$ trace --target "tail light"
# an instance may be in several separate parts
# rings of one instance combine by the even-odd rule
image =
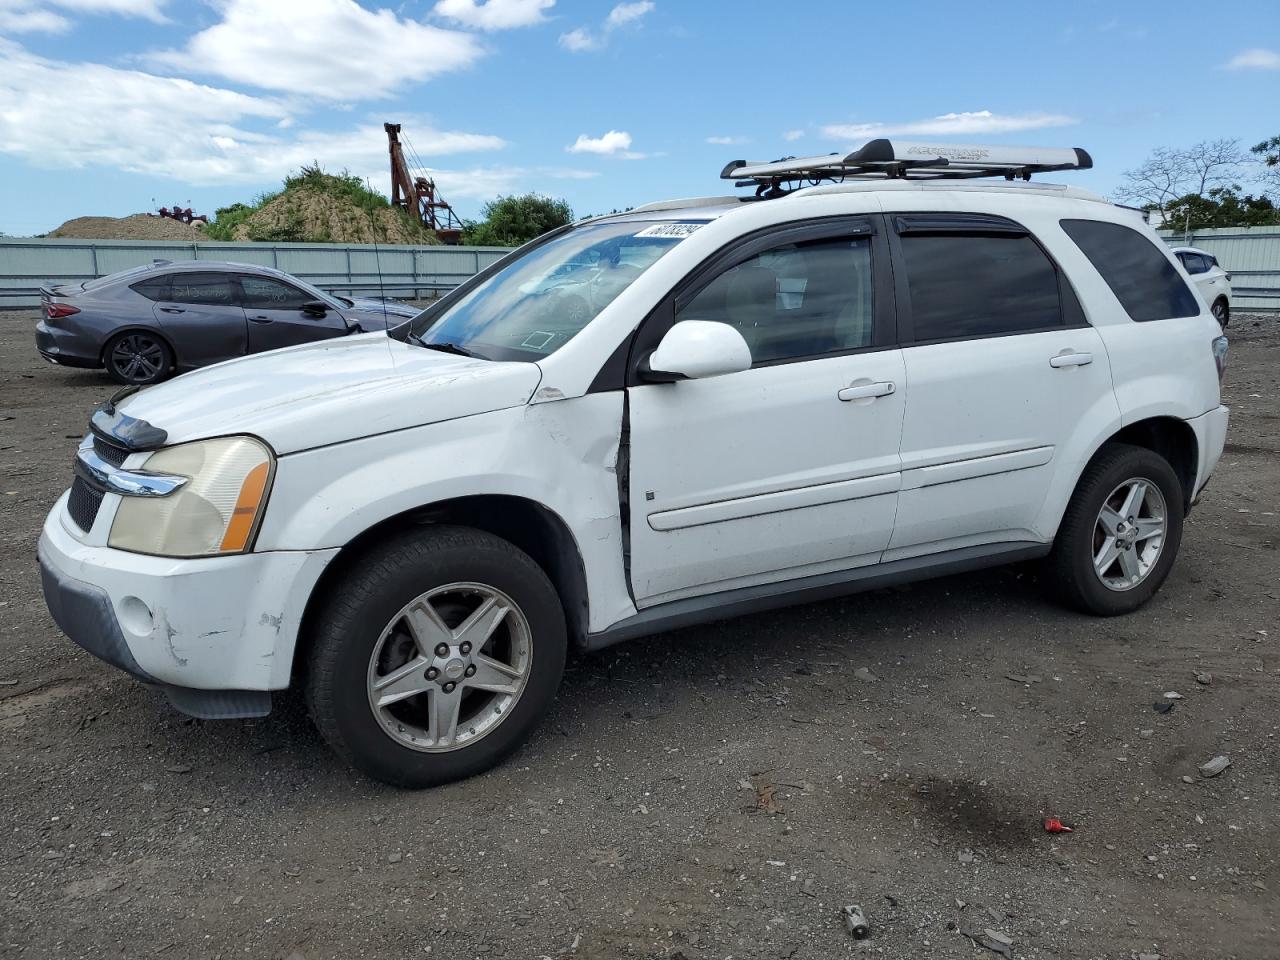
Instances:
[[[1222,380],[1226,369],[1228,353],[1228,339],[1224,336],[1219,336],[1212,341],[1212,352],[1220,383]]]
[[[1224,271],[1224,275],[1226,280],[1229,281],[1232,279],[1231,273],[1228,271]]]
[[[63,303],[49,303],[46,307],[46,315],[48,319],[56,319],[66,317],[80,312],[79,308]]]

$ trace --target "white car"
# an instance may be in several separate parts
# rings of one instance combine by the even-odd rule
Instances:
[[[1178,551],[1184,519],[1219,461],[1229,417],[1218,392],[1227,340],[1155,233],[1098,196],[1069,187],[971,179],[1088,166],[1084,151],[938,146],[877,140],[849,156],[729,166],[723,176],[756,186],[756,196],[665,202],[559,229],[509,254],[392,334],[365,334],[224,362],[138,393],[123,392],[95,413],[76,458],[74,484],[49,513],[38,548],[46,598],[54,619],[77,644],[165,692],[179,709],[204,718],[266,715],[274,691],[301,684],[320,732],[340,754],[375,778],[415,787],[476,774],[514,749],[550,706],[570,647],[591,650],[660,630],[878,586],[1031,558],[1046,558],[1050,579],[1073,606],[1100,616],[1135,611],[1163,584]],[[569,263],[609,262],[611,292],[580,318],[548,317],[539,284]]]
[[[1172,251],[1191,278],[1198,291],[1223,329],[1228,326],[1230,318],[1231,274],[1221,267],[1215,255],[1195,247],[1175,247]]]

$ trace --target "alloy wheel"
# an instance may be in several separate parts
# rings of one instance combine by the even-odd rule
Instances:
[[[462,749],[493,731],[507,717],[528,683],[532,658],[532,636],[526,616],[507,595],[493,587],[477,583],[450,583],[422,594],[403,607],[384,628],[372,652],[367,673],[368,702],[383,730],[401,745],[423,752],[444,752]]]
[[[110,355],[111,366],[122,379],[137,383],[149,383],[163,372],[165,364],[165,349],[162,343],[155,338],[144,334],[130,334],[120,338],[114,343]]]
[[[1119,592],[1133,589],[1147,578],[1159,560],[1165,541],[1167,509],[1164,497],[1159,487],[1148,478],[1131,478],[1118,485],[1104,501],[1096,520],[1093,538],[1093,567],[1098,578],[1108,589]]]

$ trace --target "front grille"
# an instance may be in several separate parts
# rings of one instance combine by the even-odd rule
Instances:
[[[87,533],[91,529],[103,499],[103,493],[91,488],[81,477],[76,477],[73,482],[67,504],[68,510],[72,519],[81,530]]]
[[[114,445],[95,436],[93,440],[94,451],[100,458],[113,466],[120,467],[130,454],[129,450]]]

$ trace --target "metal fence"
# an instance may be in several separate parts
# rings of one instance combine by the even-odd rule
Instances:
[[[421,299],[448,290],[510,251],[499,247],[423,246],[377,246],[356,244],[138,241],[0,238],[0,309],[39,306],[39,286],[88,280],[149,263],[154,260],[221,260],[276,267],[331,293]]]
[[[1223,268],[1232,275],[1232,311],[1238,313],[1280,311],[1280,226],[1205,229],[1189,234],[1160,230],[1160,235],[1171,246],[1194,246],[1214,254]]]
[[[351,244],[178,242],[0,238],[0,308],[28,308],[39,304],[38,290],[41,285],[80,282],[159,260],[223,260],[271,266],[294,275],[328,292],[420,299],[451,289],[509,251],[504,247],[378,246]],[[1160,231],[1170,245],[1193,245],[1212,252],[1232,275],[1233,309],[1237,312],[1280,311],[1280,227],[1214,228],[1186,235]]]

